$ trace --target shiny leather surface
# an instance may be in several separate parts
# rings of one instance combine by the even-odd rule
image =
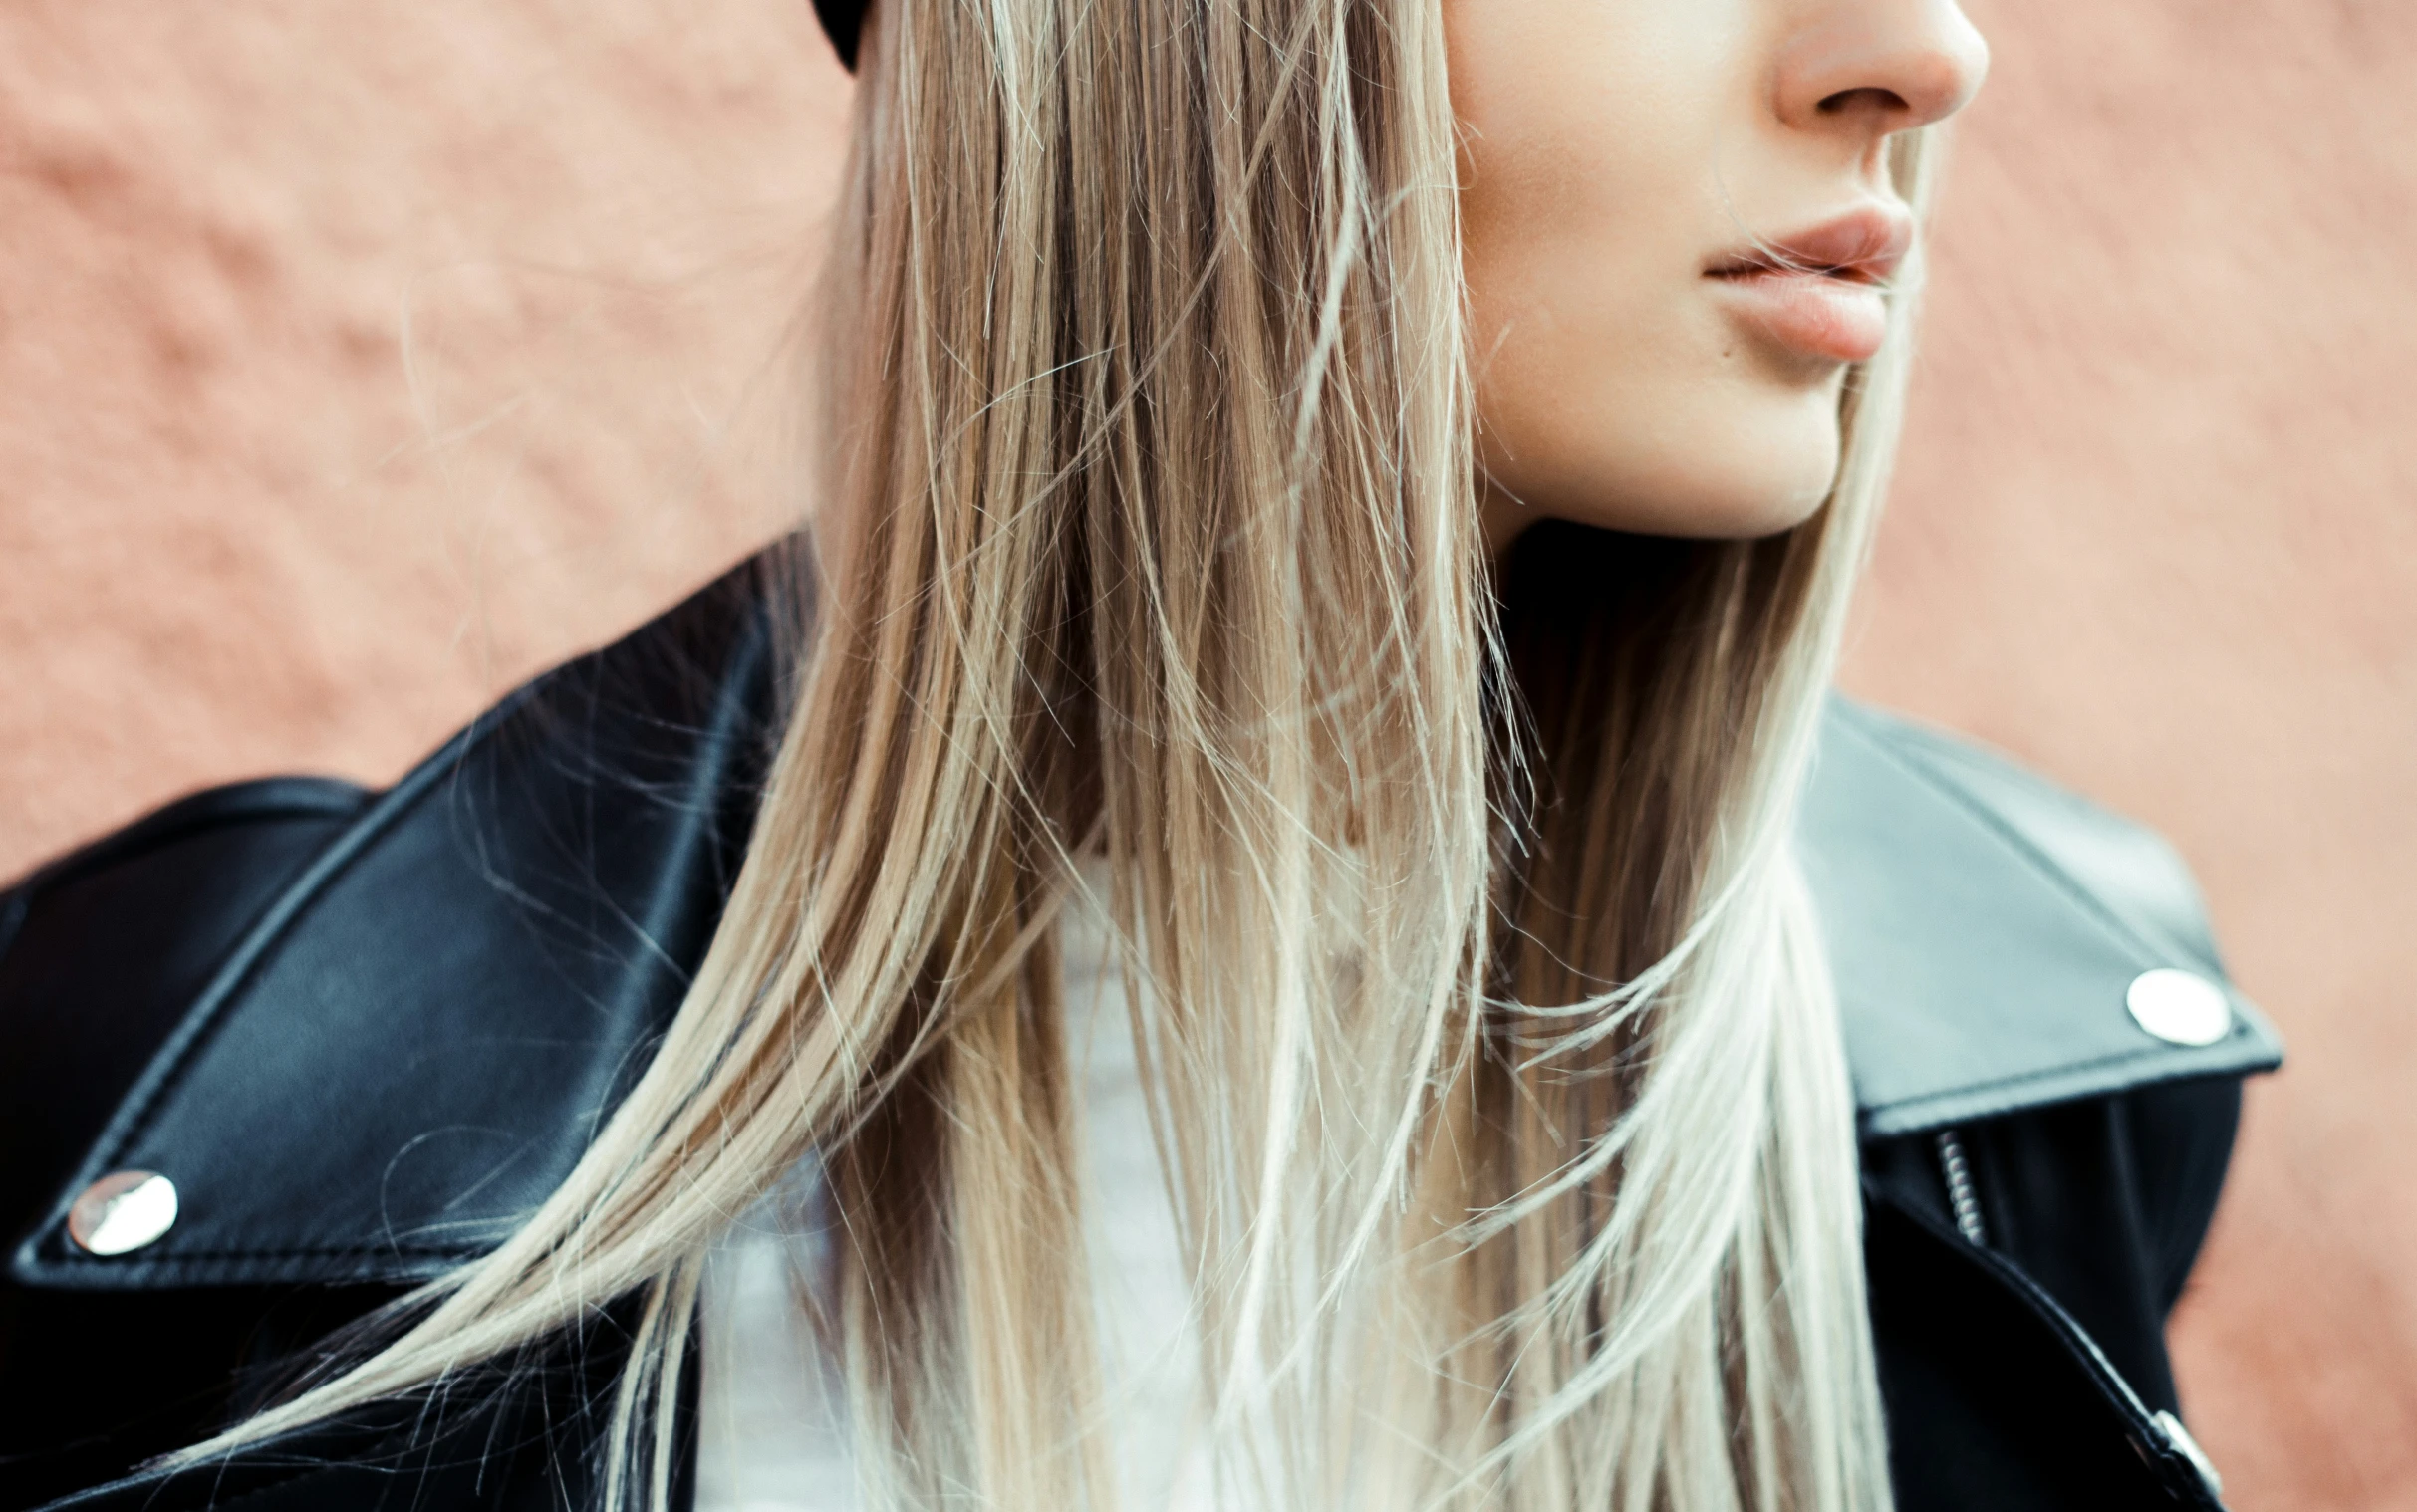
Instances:
[[[19,1225],[64,1193],[117,1107],[248,926],[365,805],[368,795],[344,783],[288,777],[219,790],[181,801],[0,895],[0,1211]]]
[[[1798,849],[1828,940],[1865,1134],[1906,1134],[2162,1082],[2264,1071],[2280,1064],[2281,1042],[2256,1006],[2228,985],[2187,868],[2156,834],[2109,814],[1972,745],[1870,708],[1834,701],[1800,819]],[[2231,1033],[2210,1046],[2174,1046],[2143,1030],[2124,1004],[2132,980],[2155,968],[2184,968],[2224,987],[2234,1015]]]
[[[2046,1509],[2216,1507],[2186,1459],[2166,1446],[2152,1414],[2181,1411],[2164,1343],[2164,1327],[2216,1207],[2238,1118],[2240,1083],[2219,1078],[2155,1084],[2121,1094],[2044,1107],[1960,1128],[1989,1241],[1974,1245],[1955,1223],[1933,1137],[1926,1134],[1865,1142],[1866,1271],[1900,1512],[2042,1512]]]
[[[288,778],[219,791],[164,812],[0,893],[0,1218],[13,1242],[0,1299],[0,1507],[102,1480],[240,1411],[243,1384],[328,1327],[485,1249],[560,1180],[660,1034],[705,944],[741,850],[773,726],[778,657],[763,577],[751,566],[630,637],[508,698],[387,794]],[[2155,838],[1962,743],[1841,702],[1831,714],[1801,845],[1837,968],[1864,1133],[1873,1309],[1907,1508],[2195,1505],[2146,1414],[2175,1406],[2161,1329],[2221,1190],[2242,1074],[2277,1060],[2272,1031],[2236,996],[2236,1032],[2208,1048],[2166,1046],[2130,1021],[2122,992],[2138,970],[2179,965],[2222,979],[2187,874]],[[511,1506],[546,1458],[498,1460],[490,1474],[356,1475],[367,1428],[333,1448],[317,1491],[283,1479],[259,1506],[373,1507],[392,1492],[426,1508]],[[169,1174],[184,1210],[155,1245],[105,1260],[73,1248],[60,1220],[86,1181],[128,1165]],[[548,1425],[549,1454],[585,1454],[577,1393],[538,1377],[498,1388],[493,1412]],[[1952,1120],[1969,1145],[1992,1242],[1973,1246],[1950,1215],[1929,1132]],[[78,1504],[198,1508],[257,1467],[228,1481],[142,1479]],[[136,1358],[147,1368],[113,1383],[112,1363]],[[603,1359],[610,1334],[577,1345]]]
[[[484,1250],[567,1174],[595,1122],[639,1068],[708,937],[745,833],[764,744],[772,647],[743,584],[728,584],[608,654],[577,662],[499,705],[390,792],[360,802],[344,824],[223,827],[213,844],[79,860],[76,889],[37,879],[12,951],[4,1033],[14,1045],[24,1024],[58,1025],[46,1040],[81,1049],[134,1009],[144,1029],[123,1043],[156,1049],[89,1146],[64,1163],[58,1151],[92,1124],[107,1089],[30,1057],[11,1064],[85,1107],[34,1113],[48,1172],[69,1172],[44,1198],[44,1218],[10,1257],[16,1279],[49,1289],[421,1280]],[[183,1211],[159,1243],[119,1258],[84,1255],[64,1235],[64,1203],[102,1171],[155,1169],[176,1181]],[[148,887],[205,897],[206,937],[176,941],[192,968],[161,979],[120,951],[124,919],[96,911],[112,890]],[[247,788],[217,802],[258,807],[277,793]]]

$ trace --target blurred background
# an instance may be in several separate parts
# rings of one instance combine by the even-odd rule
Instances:
[[[297,769],[385,782],[512,682],[639,622],[778,530],[798,501],[768,494],[798,383],[785,348],[834,187],[849,89],[801,0],[220,0],[204,8],[94,0],[18,0],[0,17],[0,876],[200,784]],[[2234,1181],[2173,1337],[2186,1405],[2238,1508],[2417,1508],[2417,8],[2328,0],[1969,0],[1998,60],[1951,162],[1909,444],[1845,679],[1853,690],[1976,734],[2170,834],[2199,870],[2239,978],[2289,1037],[2287,1072],[2252,1087]]]

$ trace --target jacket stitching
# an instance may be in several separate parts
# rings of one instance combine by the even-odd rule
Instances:
[[[336,778],[286,775],[232,783],[188,794],[23,877],[14,889],[28,896],[139,858],[163,846],[230,824],[303,819],[357,819],[371,795],[365,790]]]
[[[489,1247],[445,1247],[367,1245],[349,1245],[268,1250],[239,1248],[186,1251],[156,1256],[152,1263],[165,1267],[192,1261],[230,1259],[333,1258],[390,1256],[412,1258],[473,1258],[486,1252]],[[77,1255],[73,1263],[117,1274],[137,1275],[143,1267]]]
[[[594,663],[585,657],[538,675],[490,707],[394,787],[369,798],[353,819],[262,911],[250,928],[227,955],[118,1109],[46,1218],[20,1245],[17,1262],[38,1270],[83,1270],[82,1257],[69,1252],[48,1260],[39,1253],[42,1241],[60,1230],[71,1197],[151,1132],[156,1116],[178,1090],[225,1017],[273,955],[274,947],[307,916],[313,905],[369,852],[374,842],[462,775],[468,762],[565,675]],[[393,1255],[460,1261],[475,1258],[487,1250],[425,1249],[382,1244],[341,1249],[200,1252],[174,1259],[298,1259]],[[756,626],[739,644],[757,649]],[[249,790],[247,784],[198,796]],[[263,785],[296,780],[271,777]]]
[[[315,902],[369,851],[370,843],[418,807],[448,774],[456,773],[552,676],[547,674],[506,697],[420,767],[368,806],[270,904],[224,961],[117,1113],[54,1208],[26,1242],[29,1249],[59,1228],[71,1196],[114,1163],[117,1154],[148,1134],[155,1113],[182,1081],[225,1014],[270,957],[272,946],[292,929]]]

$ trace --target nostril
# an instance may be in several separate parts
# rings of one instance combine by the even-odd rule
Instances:
[[[1910,112],[1911,107],[1904,98],[1891,90],[1873,87],[1865,87],[1839,91],[1822,98],[1816,103],[1816,110],[1823,115],[1842,115],[1858,109],[1870,110],[1891,115]]]
[[[1922,10],[1922,25],[1902,25],[1877,15],[1839,16],[1807,29],[1789,45],[1778,72],[1778,107],[1783,117],[1798,124],[1823,123],[1834,129],[1851,124],[1856,130],[1899,131],[1936,123],[1960,111],[1979,88],[1990,64],[1987,42],[1951,0],[1905,0],[1904,4],[1859,7],[1863,12]]]

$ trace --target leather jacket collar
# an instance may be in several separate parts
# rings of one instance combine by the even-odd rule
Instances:
[[[659,1037],[709,937],[747,832],[777,702],[778,662],[760,564],[750,564],[617,644],[550,673],[488,711],[388,792],[299,778],[240,785],[191,798],[0,894],[0,1000],[31,1037],[100,1000],[129,1027],[134,1054],[77,1081],[73,1108],[37,1053],[1,1073],[0,1140],[16,1152],[0,1185],[0,1211],[36,1220],[8,1260],[17,1284],[75,1290],[422,1280],[486,1250],[559,1182]],[[2224,982],[2187,871],[2162,841],[1972,747],[1840,699],[1831,708],[1799,842],[1837,974],[1861,1124],[1868,1140],[2172,1081],[2272,1068],[2281,1048],[2263,1016],[2229,987],[2230,1029],[2209,1045],[2168,1044],[2134,1022],[2125,993],[2141,972],[2170,967]],[[182,1200],[174,1228],[138,1253],[96,1257],[67,1238],[71,1199],[101,1174],[126,1168],[168,1173]],[[90,927],[27,923],[117,877],[140,853],[180,931],[146,947],[143,918],[124,913],[117,948],[102,949]]]

